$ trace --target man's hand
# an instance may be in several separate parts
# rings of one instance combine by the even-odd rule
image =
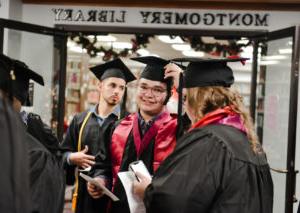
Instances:
[[[152,180],[147,177],[138,172],[135,173],[137,177],[138,177],[140,181],[138,183],[137,179],[135,182],[134,180],[133,186],[133,190],[134,194],[138,195],[139,197],[143,199],[144,197],[144,193],[147,187],[151,182],[151,181]]]
[[[103,196],[104,194],[102,189],[89,182],[87,184],[87,188],[89,194],[91,194],[89,195],[95,199],[97,199]],[[101,184],[105,186],[106,181],[102,178],[98,177],[95,177],[94,180],[95,180]]]
[[[85,146],[85,147],[82,151],[73,153],[71,153],[69,159],[72,164],[76,165],[81,168],[85,169],[94,165],[95,163],[95,157],[91,155],[87,155],[86,153],[88,152],[88,146]]]

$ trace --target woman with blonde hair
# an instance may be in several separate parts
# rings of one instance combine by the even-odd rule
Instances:
[[[180,139],[174,151],[163,163],[157,171],[149,185],[149,180],[139,174],[141,182],[135,184],[134,190],[138,195],[143,196],[147,212],[164,213],[196,213],[271,213],[273,204],[273,183],[265,154],[256,136],[250,116],[243,104],[241,96],[230,88],[234,81],[233,72],[226,62],[241,61],[241,59],[196,59],[190,58],[181,60],[190,62],[184,76],[184,107],[192,123],[190,130]]]

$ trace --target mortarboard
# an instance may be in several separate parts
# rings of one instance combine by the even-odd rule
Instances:
[[[217,86],[230,87],[234,82],[234,78],[232,69],[228,65],[227,67],[227,62],[242,62],[249,59],[245,58],[227,58],[213,59],[205,58],[207,59],[201,58],[178,58],[172,60],[179,62],[189,62],[189,63],[184,74],[184,83],[183,87],[188,88],[196,87],[213,86]]]
[[[234,78],[232,69],[228,65],[227,67],[227,62],[244,62],[248,58],[222,58],[218,59],[200,58],[186,57],[188,58],[179,58],[173,59],[173,61],[180,62],[190,62],[185,70],[183,80],[182,78],[178,89],[179,93],[178,110],[178,115],[181,115],[182,109],[182,87],[187,88],[199,87],[212,86],[217,86],[230,87],[234,82]],[[183,125],[181,116],[178,116],[178,121],[177,138],[183,134]]]
[[[169,83],[170,80],[168,79],[164,79],[165,71],[164,67],[169,63],[171,62],[169,61],[158,57],[152,56],[143,56],[145,57],[140,57],[130,58],[133,60],[146,64],[146,66],[142,72],[140,76],[140,78],[144,78],[149,80],[158,81],[166,83]]]
[[[133,74],[129,69],[122,61],[122,60],[118,58],[113,60],[90,68],[90,69],[99,80],[103,80],[110,77],[114,77],[123,79],[127,82],[126,83],[136,80],[135,76]]]
[[[38,74],[30,69],[28,67],[26,64],[20,61],[12,59],[2,54],[0,54],[0,60],[2,64],[6,65],[6,68],[1,68],[0,72],[6,72],[8,73],[8,77],[12,82],[12,95],[18,99],[22,104],[23,105],[28,101],[29,89],[29,83],[30,79],[31,79],[39,84],[43,86],[44,82],[43,77]],[[5,90],[9,89],[6,87],[1,88]]]

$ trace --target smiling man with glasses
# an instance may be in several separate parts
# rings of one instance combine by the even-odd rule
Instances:
[[[97,162],[94,176],[99,182],[103,182],[103,177],[112,180],[113,193],[121,200],[117,202],[112,202],[109,212],[120,212],[125,213],[129,212],[128,204],[125,192],[121,182],[117,177],[117,173],[123,171],[127,171],[129,164],[137,160],[142,160],[152,176],[162,162],[174,149],[176,142],[177,116],[169,113],[165,107],[171,95],[171,91],[173,80],[168,73],[169,61],[157,57],[150,56],[134,58],[132,59],[147,65],[142,72],[138,84],[137,97],[137,103],[139,111],[126,117],[117,124],[112,132],[110,147],[102,150],[100,154]],[[103,194],[101,190],[97,189],[93,185],[89,184],[88,189],[91,196],[95,198],[100,198]]]

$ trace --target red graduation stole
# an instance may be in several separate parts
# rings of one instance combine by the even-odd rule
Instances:
[[[177,119],[173,117],[167,112],[163,112],[154,122],[153,124],[144,135],[143,139],[141,139],[141,135],[139,130],[138,113],[132,114],[123,119],[114,131],[112,135],[111,148],[111,155],[113,171],[113,186],[114,184],[122,162],[124,150],[130,133],[132,130],[136,152],[139,159],[140,156],[147,147],[153,138],[155,137],[154,159],[153,164],[153,170],[156,171],[162,161],[172,152],[175,147],[176,143],[176,133]]]

